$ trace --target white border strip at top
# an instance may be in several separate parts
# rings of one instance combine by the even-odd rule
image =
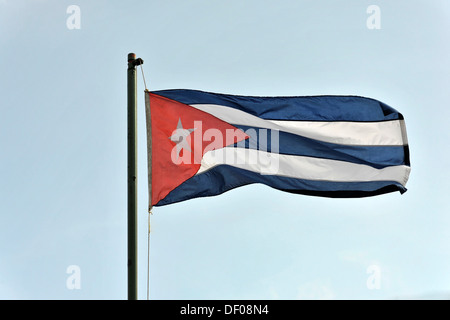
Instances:
[[[313,121],[265,120],[240,110],[233,108],[220,105],[206,104],[194,104],[190,106],[208,113],[224,121],[234,125],[240,125],[278,130],[325,142],[347,145],[374,146],[402,146],[407,145],[406,135],[402,133],[404,126],[403,120],[395,120],[375,122]]]

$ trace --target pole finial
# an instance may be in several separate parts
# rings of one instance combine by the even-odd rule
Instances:
[[[134,53],[129,53],[128,56],[128,62],[129,62],[136,59],[136,54]]]
[[[136,58],[136,54],[134,53],[129,53],[128,56],[128,68],[130,69],[134,69],[135,67],[143,64],[143,60],[140,58]]]

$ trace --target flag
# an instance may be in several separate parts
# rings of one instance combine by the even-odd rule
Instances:
[[[145,92],[148,140],[150,206],[162,206],[194,198],[218,195],[234,188],[254,183],[261,183],[279,190],[299,194],[329,197],[359,197],[372,196],[395,191],[405,192],[410,171],[409,150],[404,119],[401,113],[381,102],[370,98],[355,96],[254,97],[212,93],[195,90],[175,89]]]

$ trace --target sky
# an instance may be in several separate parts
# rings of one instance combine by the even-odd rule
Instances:
[[[150,257],[150,299],[450,299],[450,206],[446,198],[449,190],[449,142],[450,56],[450,3],[446,0],[375,0],[321,1],[301,0],[265,1],[257,0],[110,1],[0,0],[0,149],[0,299],[127,299],[127,156],[126,82],[127,54],[133,52],[144,61],[143,69],[148,89],[192,89],[229,94],[263,96],[356,95],[377,99],[400,111],[405,118],[411,156],[411,172],[406,194],[394,193],[364,199],[333,199],[289,194],[258,184],[241,187],[215,197],[194,199],[154,209],[151,218]],[[143,79],[138,68],[138,299],[147,299],[148,201],[146,138]]]

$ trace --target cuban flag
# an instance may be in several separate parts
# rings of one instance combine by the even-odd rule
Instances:
[[[359,197],[372,196],[395,191],[405,192],[410,170],[409,151],[404,118],[398,111],[377,100],[356,96],[257,97],[229,95],[182,89],[145,92],[147,128],[150,207],[166,205],[199,197],[214,196],[235,188],[254,183],[261,183],[276,189],[297,194],[330,197]]]

